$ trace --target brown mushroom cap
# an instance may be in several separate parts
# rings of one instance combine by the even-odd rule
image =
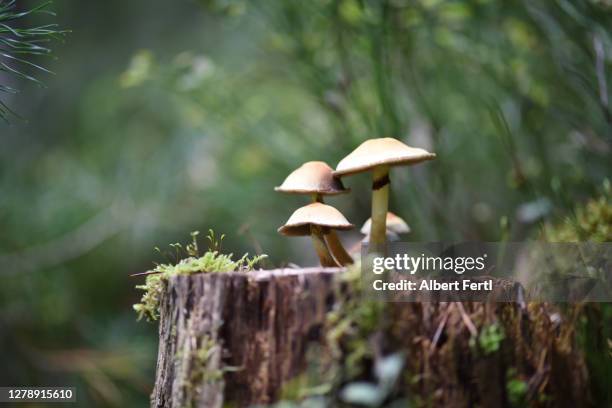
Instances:
[[[402,218],[391,212],[387,212],[386,219],[386,226],[387,230],[391,232],[396,234],[400,234],[409,233],[411,230],[409,226]],[[360,231],[363,234],[367,235],[370,233],[371,223],[371,218],[369,218],[363,225]]]
[[[351,190],[344,187],[341,181],[333,176],[333,169],[324,162],[320,161],[311,161],[305,163],[289,175],[279,187],[275,187],[275,191],[296,194],[310,194],[331,195],[347,193]]]
[[[312,234],[310,228],[313,225],[322,227],[323,230],[329,229],[348,230],[354,227],[338,210],[331,206],[316,202],[300,208],[295,211],[284,225],[277,230],[280,234],[291,236],[303,236]]]
[[[342,160],[338,164],[333,174],[338,177],[364,172],[381,165],[392,166],[414,164],[435,158],[435,154],[428,152],[424,149],[411,147],[396,139],[392,138],[379,138],[365,141],[352,152]]]

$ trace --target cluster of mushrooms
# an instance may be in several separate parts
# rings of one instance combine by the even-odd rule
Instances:
[[[359,173],[372,172],[372,202],[371,217],[364,225],[361,231],[366,235],[365,241],[369,241],[369,252],[383,252],[387,237],[396,238],[398,234],[410,232],[409,227],[401,218],[388,211],[389,186],[390,182],[389,171],[392,166],[410,165],[433,159],[436,155],[423,149],[411,147],[394,138],[378,138],[365,141],[352,152],[338,163],[335,171],[325,163],[320,161],[309,161],[294,171],[274,190],[285,193],[310,195],[313,202],[296,210],[282,227],[277,230],[282,234],[289,236],[311,236],[316,251],[322,266],[344,266],[353,263],[353,259],[340,242],[335,230],[348,230],[354,227],[337,209],[323,203],[323,196],[341,194],[351,192],[344,187],[340,178]]]

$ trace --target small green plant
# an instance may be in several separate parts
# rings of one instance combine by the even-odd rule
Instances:
[[[191,233],[191,242],[183,247],[181,243],[174,243],[169,245],[171,251],[163,252],[156,246],[156,251],[167,257],[173,257],[175,261],[161,264],[155,264],[155,268],[147,273],[145,284],[136,286],[136,288],[144,291],[141,301],[133,306],[134,310],[138,313],[138,319],[157,320],[159,303],[164,281],[168,280],[172,276],[196,273],[220,273],[236,271],[246,272],[252,270],[256,264],[267,257],[264,253],[250,258],[247,253],[237,260],[233,260],[233,254],[223,254],[219,252],[224,235],[217,238],[214,231],[210,230],[207,238],[209,242],[209,249],[201,255],[200,254],[197,238],[200,232],[196,231]]]
[[[220,252],[221,251],[222,243],[225,237],[225,234],[221,234],[219,238],[217,238],[213,230],[209,228],[209,232],[206,238],[209,242],[209,250],[212,251],[216,251]]]
[[[516,369],[510,369],[507,374],[508,380],[506,383],[506,388],[510,402],[512,407],[520,407],[525,406],[526,401],[525,400],[528,389],[528,385],[525,381],[521,379],[516,377]]]
[[[492,324],[484,327],[481,331],[479,335],[475,338],[470,339],[470,344],[473,348],[477,344],[482,351],[487,355],[491,354],[499,350],[501,343],[505,338],[505,334],[503,329],[497,322]]]

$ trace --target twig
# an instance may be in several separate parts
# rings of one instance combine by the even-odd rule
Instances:
[[[596,74],[598,82],[599,88],[600,103],[605,114],[606,118],[609,123],[612,122],[612,114],[609,109],[608,91],[605,73],[605,51],[599,35],[595,34],[593,36],[593,44],[596,58],[595,63]]]
[[[147,271],[145,272],[144,272],[132,274],[128,275],[131,277],[141,276],[146,275],[150,275],[162,273],[159,271]]]
[[[435,333],[431,343],[430,346],[430,353],[433,352],[437,344],[448,319],[450,315],[450,313],[454,307],[454,303],[451,303],[445,312],[445,313]]]
[[[476,337],[478,333],[475,326],[466,312],[461,302],[454,302],[458,307],[463,321],[466,326],[470,332],[472,336]]]

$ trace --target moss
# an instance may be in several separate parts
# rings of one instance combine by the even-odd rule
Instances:
[[[190,385],[201,384],[202,382],[209,383],[213,383],[222,379],[224,371],[222,367],[210,367],[215,365],[211,360],[215,353],[220,353],[221,351],[220,347],[214,339],[207,335],[205,335],[201,340],[200,347],[192,351],[192,355],[189,360],[194,365],[189,378]]]
[[[144,317],[148,320],[156,320],[158,317],[158,310],[161,293],[163,287],[162,280],[163,278],[161,274],[148,275],[144,285],[137,285],[136,288],[145,292],[141,298],[140,303],[133,305],[134,310],[138,313],[138,321]]]
[[[222,353],[222,346],[216,339],[205,333],[198,341],[199,345],[196,349],[190,351],[188,358],[184,359],[191,365],[189,371],[189,376],[183,381],[182,386],[187,396],[189,406],[195,406],[198,394],[202,389],[203,384],[211,385],[222,381],[225,373],[238,370],[241,368],[230,366],[224,364],[221,357]],[[184,358],[183,351],[178,351],[175,358],[179,359]]]
[[[607,179],[603,185],[602,192],[596,197],[591,199],[584,204],[576,207],[573,216],[566,219],[562,222],[554,224],[547,224],[543,230],[543,237],[546,241],[553,242],[578,242],[583,241],[604,242],[608,242],[612,241],[612,187]]]
[[[178,261],[171,263],[157,264],[155,268],[148,272],[144,285],[137,285],[136,288],[145,291],[139,303],[132,306],[138,314],[138,319],[156,320],[159,316],[159,304],[164,282],[174,276],[198,273],[222,273],[236,271],[250,271],[259,262],[268,256],[264,254],[252,257],[245,253],[239,260],[233,260],[233,254],[220,254],[221,245],[224,235],[217,239],[213,231],[209,230],[207,238],[209,242],[209,249],[200,256],[197,238],[199,233],[196,231],[191,233],[192,241],[184,247],[178,243],[169,245]],[[178,260],[182,253],[186,254],[185,258]]]

